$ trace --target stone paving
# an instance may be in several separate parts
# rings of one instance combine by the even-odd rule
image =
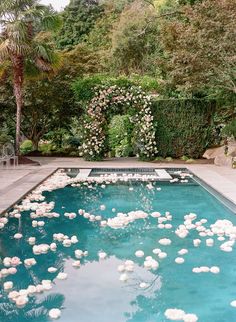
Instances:
[[[15,168],[5,169],[0,168],[0,213],[1,213],[11,206],[29,191],[41,182],[54,171],[58,168],[81,168],[85,167],[92,168],[106,168],[110,167],[115,168],[147,167],[162,168],[187,168],[213,188],[228,199],[236,204],[236,170],[226,167],[220,167],[213,165],[177,164],[172,164],[170,163],[164,164],[148,162],[142,162],[134,158],[113,159],[109,159],[99,162],[87,162],[80,158],[61,158],[35,157],[30,159],[40,162],[41,166],[32,166],[22,165]]]

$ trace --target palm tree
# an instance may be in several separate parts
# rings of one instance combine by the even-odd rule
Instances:
[[[17,109],[16,118],[16,138],[15,142],[16,148],[16,154],[19,155],[20,151],[20,140],[21,116],[23,105],[23,92],[25,71],[34,71],[52,72],[58,60],[58,55],[54,52],[52,44],[47,42],[42,35],[46,34],[50,31],[59,27],[59,17],[54,12],[44,5],[40,5],[38,0],[0,0],[0,67],[2,70],[10,67]]]

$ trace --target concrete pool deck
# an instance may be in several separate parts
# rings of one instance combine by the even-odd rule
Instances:
[[[15,168],[4,169],[0,168],[0,214],[3,212],[15,203],[29,191],[41,182],[58,168],[81,168],[85,167],[90,168],[139,168],[143,167],[152,168],[187,168],[211,187],[235,204],[236,204],[236,170],[226,167],[219,167],[212,164],[182,164],[142,162],[135,158],[113,159],[109,159],[99,162],[87,162],[80,158],[33,157],[30,159],[40,162],[41,166],[21,165]]]

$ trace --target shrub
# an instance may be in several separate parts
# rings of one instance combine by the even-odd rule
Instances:
[[[229,137],[233,136],[236,140],[236,119],[233,120],[223,128],[222,133],[222,134],[227,136]]]
[[[55,151],[55,148],[53,144],[51,143],[41,143],[39,146],[39,150],[43,155],[47,155],[52,153],[52,151]]]
[[[33,151],[33,144],[31,140],[26,140],[21,144],[20,149],[21,154],[23,154],[24,155],[29,153]]]
[[[190,158],[197,158],[201,157],[207,147],[211,146],[213,133],[213,119],[215,108],[215,101],[210,101],[195,99],[181,99],[183,100],[172,99],[168,100],[155,100],[153,103],[153,114],[156,126],[156,138],[158,150],[160,156],[178,158],[184,155]]]

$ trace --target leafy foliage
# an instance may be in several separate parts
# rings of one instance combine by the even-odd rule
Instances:
[[[127,89],[133,86],[140,86],[144,91],[151,92],[157,92],[159,85],[157,80],[153,77],[148,76],[142,77],[138,75],[133,74],[128,77],[122,75],[118,77],[114,77],[106,74],[96,74],[91,76],[86,76],[82,78],[77,79],[74,84],[73,87],[76,97],[78,101],[86,103],[94,97],[94,88],[100,86],[104,86],[106,87],[115,85],[120,87],[127,88]]]
[[[108,132],[108,136],[109,148],[114,156],[121,157],[127,157],[131,155],[132,155],[133,151],[132,144],[131,140],[132,140],[133,125],[130,119],[130,115],[115,115],[111,120],[109,126]]]

